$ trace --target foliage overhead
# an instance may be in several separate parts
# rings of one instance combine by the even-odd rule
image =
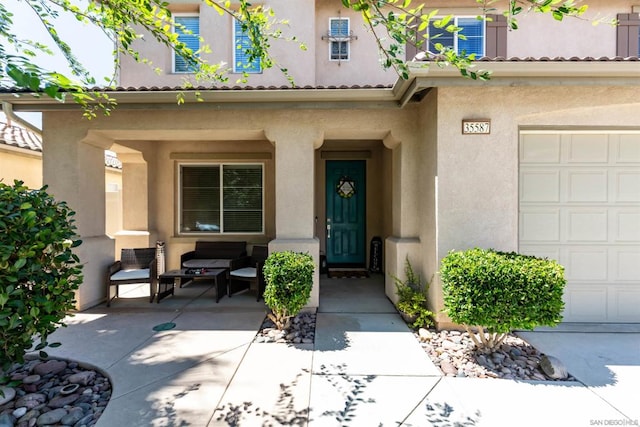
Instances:
[[[46,186],[39,190],[30,190],[19,180],[12,186],[0,182],[0,372],[12,363],[23,362],[25,353],[38,340],[36,347],[42,357],[47,357],[43,350],[47,346],[56,347],[56,343],[48,344],[47,337],[61,325],[69,310],[75,309],[75,293],[82,281],[81,270],[78,258],[72,251],[82,242],[77,239],[73,217],[75,213],[65,203],[54,200],[46,191]]]
[[[145,33],[183,58],[191,68],[198,70],[195,77],[197,81],[212,82],[224,82],[228,80],[226,63],[208,63],[201,53],[211,52],[206,40],[202,40],[200,49],[194,52],[178,39],[178,32],[189,33],[186,29],[174,24],[168,2],[161,0],[112,0],[96,1],[74,0],[15,0],[27,5],[39,19],[51,40],[50,46],[22,37],[14,24],[12,15],[4,3],[0,2],[0,86],[10,86],[63,101],[68,97],[82,106],[87,117],[94,117],[97,110],[108,114],[115,106],[115,101],[103,91],[95,90],[96,82],[56,29],[56,18],[63,14],[70,14],[80,22],[99,27],[114,43],[114,60],[117,70],[123,55],[140,62],[156,67],[137,50],[137,43]],[[343,7],[360,13],[366,26],[374,36],[380,52],[382,67],[395,69],[401,78],[408,78],[409,72],[404,56],[405,45],[410,44],[424,51],[428,40],[425,29],[438,10],[427,10],[428,3],[409,0],[341,0]],[[263,5],[253,5],[244,0],[203,0],[202,7],[211,7],[221,15],[226,14],[238,20],[252,43],[246,53],[250,61],[259,59],[263,69],[278,67],[293,85],[293,80],[284,64],[279,64],[269,51],[273,40],[287,40],[299,43],[301,49],[306,47],[294,37],[285,37],[282,28],[289,24],[286,20],[276,19],[272,9]],[[554,19],[561,20],[568,16],[582,16],[588,7],[579,0],[508,0],[506,9],[497,9],[492,5],[498,0],[476,0],[478,7],[478,19],[488,19],[487,14],[504,14],[511,29],[518,29],[518,16],[527,12],[538,12],[552,15]],[[489,72],[474,69],[472,62],[475,58],[473,54],[459,53],[435,41],[433,52],[427,52],[427,60],[440,66],[451,65],[459,69],[462,75],[474,79],[488,79]],[[57,51],[64,55],[72,74],[67,75],[38,66],[32,60],[41,54],[53,55]],[[451,16],[444,16],[435,21],[435,26],[447,32],[457,32],[461,29],[452,24]],[[102,87],[113,86],[115,76]],[[186,88],[192,86],[192,81],[185,81]],[[184,102],[180,96],[177,102]]]
[[[495,347],[501,342],[505,335],[515,329],[532,329],[537,326],[554,326],[561,321],[564,303],[562,298],[566,281],[563,267],[554,261],[515,253],[508,253],[476,248],[464,251],[452,251],[442,260],[440,273],[442,281],[445,310],[453,322],[470,327],[479,327],[481,343],[475,342],[481,347]],[[484,327],[490,334],[488,340],[484,333]],[[475,340],[475,336],[468,328],[471,337]]]
[[[313,275],[315,264],[312,257],[307,253],[299,253],[290,251],[272,252],[265,262],[263,269],[264,276],[267,283],[264,294],[265,303],[272,311],[268,316],[280,330],[288,328],[291,317],[295,316],[308,302],[313,284]]]

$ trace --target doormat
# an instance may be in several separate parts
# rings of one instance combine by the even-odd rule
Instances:
[[[329,269],[328,273],[328,277],[333,279],[344,278],[367,278],[370,276],[366,270],[355,270],[333,269]]]

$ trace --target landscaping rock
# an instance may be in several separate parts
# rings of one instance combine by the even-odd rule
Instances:
[[[566,368],[562,362],[558,359],[552,356],[544,355],[541,359],[539,365],[543,372],[548,376],[553,379],[566,379],[568,376],[568,372]]]
[[[11,401],[15,398],[16,394],[16,392],[14,388],[5,386],[0,386],[0,406],[1,406]]]

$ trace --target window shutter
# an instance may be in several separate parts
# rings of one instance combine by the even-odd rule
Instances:
[[[224,198],[223,206],[224,232],[261,232],[263,228],[263,221],[262,214],[263,208],[262,181],[262,165],[225,165],[223,168]]]
[[[636,13],[631,13],[627,14],[618,14],[617,37],[617,44],[616,55],[622,57],[636,57],[640,55],[640,14]]]
[[[506,17],[502,15],[488,15],[486,17],[491,19],[486,21],[486,39],[485,56],[492,58],[500,57],[507,58],[507,44],[508,26]]]
[[[249,59],[250,55],[247,51],[252,47],[251,41],[248,35],[243,31],[241,22],[235,19],[234,20],[234,51],[235,55],[234,66],[234,72],[260,73],[262,71],[259,58]]]
[[[176,16],[174,20],[176,24],[180,24],[183,27],[177,27],[176,25],[175,31],[178,35],[178,40],[183,43],[194,53],[200,49],[199,34],[199,16]],[[195,71],[194,67],[189,65],[183,57],[177,54],[174,54],[174,72],[191,72]]]

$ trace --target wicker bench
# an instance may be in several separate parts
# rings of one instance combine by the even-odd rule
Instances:
[[[195,250],[182,254],[180,264],[182,268],[199,269],[197,268],[212,269],[229,269],[233,260],[239,259],[247,255],[246,242],[244,241],[237,242],[209,241],[197,241],[195,245]]]

